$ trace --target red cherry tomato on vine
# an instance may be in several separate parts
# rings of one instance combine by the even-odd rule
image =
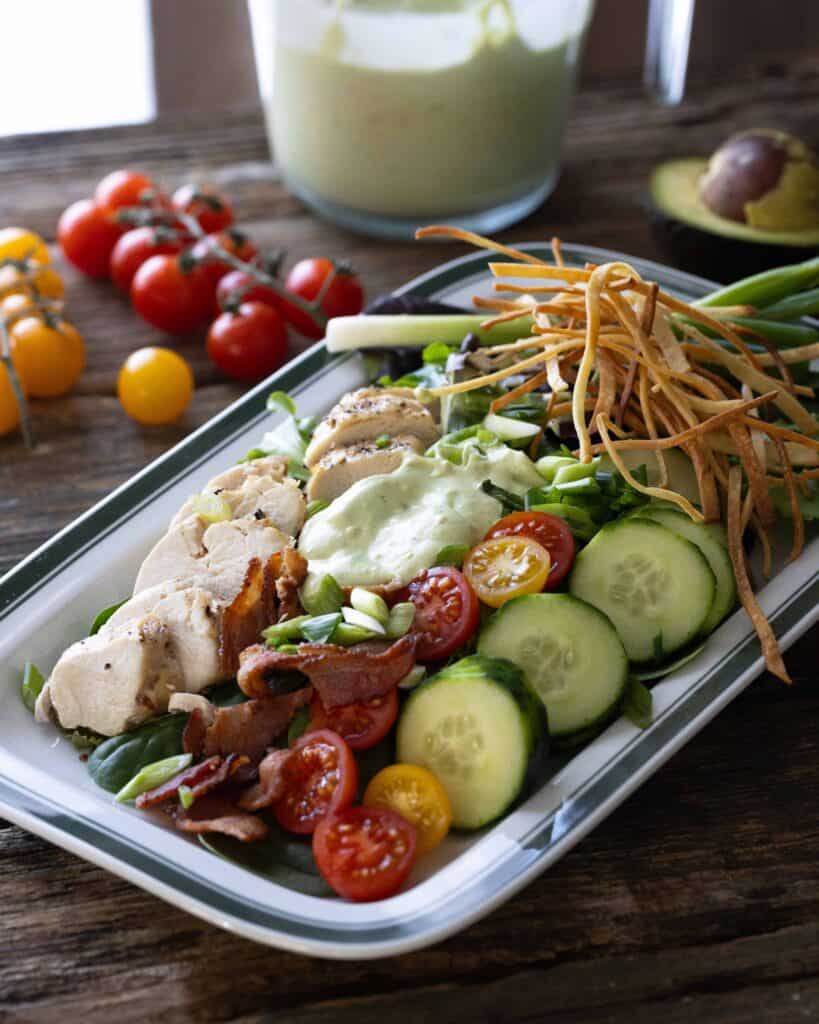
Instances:
[[[373,901],[387,898],[397,892],[411,871],[415,859],[417,836],[415,828],[396,812],[381,807],[357,806],[347,808],[325,818],[317,826],[313,840],[313,852],[319,872],[339,895],[354,901]]]
[[[221,279],[234,268],[210,254],[217,245],[243,262],[250,262],[258,256],[258,249],[246,234],[235,229],[228,229],[221,232],[209,234],[197,242],[192,250],[192,257],[201,262],[201,268],[209,283],[213,296]]]
[[[411,632],[417,636],[416,658],[422,662],[442,660],[461,647],[470,639],[478,627],[480,611],[477,598],[465,576],[458,570],[452,567],[438,567],[424,570],[396,596],[396,601],[410,601],[415,605],[416,613]]]
[[[171,202],[173,209],[186,213],[195,218],[206,233],[221,232],[233,223],[234,217],[232,206],[221,194],[208,186],[199,186],[192,184],[186,184],[177,189],[173,194]]]
[[[133,278],[130,293],[134,309],[151,325],[170,334],[181,335],[189,333],[202,325],[209,316],[211,305],[211,293],[206,278],[199,267],[186,271],[179,257],[170,255],[154,255],[140,266]]]
[[[279,311],[282,300],[277,292],[256,280],[251,274],[237,270],[232,270],[219,280],[216,292],[217,312],[223,312],[223,303],[228,302],[235,296],[239,296],[239,302],[260,302]]]
[[[287,340],[286,329],[278,312],[270,307],[258,302],[242,302],[236,312],[224,312],[210,326],[207,338],[207,350],[211,359],[225,374],[240,380],[257,381],[273,372],[285,361],[287,354]]]
[[[573,536],[567,522],[560,517],[537,511],[519,511],[505,516],[492,526],[486,535],[485,540],[506,536],[524,536],[536,541],[549,553],[551,565],[544,590],[554,590],[560,585],[571,567],[575,556],[575,545]]]
[[[310,834],[325,816],[349,806],[355,796],[358,783],[358,774],[356,761],[348,745],[338,734],[326,729],[301,736],[292,746],[293,754],[286,762],[282,770],[284,785],[284,795],[275,806],[276,816],[282,827],[299,834]]]
[[[108,277],[112,250],[120,237],[127,229],[90,199],[82,199],[69,206],[62,214],[58,222],[57,235],[64,256],[86,275],[97,278]]]
[[[317,694],[313,698],[310,705],[310,720],[307,728],[307,732],[328,728],[342,736],[353,751],[366,750],[376,745],[389,731],[397,718],[399,705],[397,690],[394,688],[386,694],[364,703],[358,703],[329,709],[325,708]]]
[[[342,264],[338,265],[326,258],[314,258],[300,261],[290,271],[285,282],[285,288],[309,302],[315,300],[323,290],[325,282],[330,274],[334,275],[321,301],[321,310],[327,318],[361,313],[364,303],[364,292],[358,277]],[[300,333],[310,338],[319,339],[324,335],[324,327],[295,305],[284,300],[281,304],[283,315]]]
[[[110,263],[111,276],[115,285],[123,291],[128,292],[136,272],[152,255],[175,255],[182,251],[184,243],[181,236],[171,228],[143,226],[128,231],[119,238],[111,254]]]
[[[144,205],[159,198],[159,190],[151,178],[139,172],[121,169],[111,172],[102,179],[97,186],[94,195],[94,200],[99,207],[109,213],[114,213],[119,209]]]

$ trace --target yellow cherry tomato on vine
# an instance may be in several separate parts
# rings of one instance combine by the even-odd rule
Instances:
[[[7,227],[0,230],[0,262],[7,259],[22,260],[28,258],[35,260],[42,265],[50,264],[50,256],[47,245],[41,237],[35,233],[19,227]]]
[[[194,389],[194,380],[190,365],[179,355],[170,349],[159,347],[147,347],[132,353],[126,361],[119,373],[117,389],[119,399],[125,411],[131,418],[144,425],[161,425],[171,423],[178,419],[189,405]]]
[[[0,437],[10,433],[17,427],[20,421],[20,415],[19,410],[6,366],[0,363]]]
[[[29,295],[15,292],[5,296],[0,301],[0,314],[6,321],[9,325],[14,320],[29,315],[36,315],[37,309],[33,298]]]
[[[65,288],[61,277],[53,267],[41,264],[37,261],[31,261],[27,272],[12,264],[0,266],[0,295],[7,295],[16,293],[37,295],[45,299],[58,300],[63,298],[65,294]]]
[[[415,827],[417,834],[417,854],[421,855],[435,848],[447,836],[452,820],[452,807],[446,791],[435,775],[425,768],[417,765],[400,763],[390,765],[378,772],[367,786],[363,800],[364,806],[385,808],[395,812]]]
[[[13,360],[27,393],[36,398],[50,398],[62,396],[74,387],[85,365],[85,347],[82,337],[74,326],[63,320],[48,322],[37,316],[28,316],[14,323],[10,330],[11,352]]]
[[[496,537],[484,540],[469,551],[462,570],[480,600],[488,606],[497,608],[513,597],[541,592],[547,580],[551,564],[548,551],[531,538],[520,535]]]

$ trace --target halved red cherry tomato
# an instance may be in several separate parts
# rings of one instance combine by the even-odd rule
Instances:
[[[364,302],[364,293],[359,279],[347,266],[334,264],[332,260],[325,258],[315,258],[300,261],[291,269],[284,284],[288,290],[308,301],[314,301],[322,292],[321,309],[327,318],[361,313]],[[310,315],[283,299],[281,305],[283,315],[300,333],[309,338],[320,339],[324,333],[324,327],[316,322]],[[334,277],[324,291],[326,280],[331,273]]]
[[[57,229],[57,237],[65,257],[86,275],[97,278],[103,278],[109,275],[110,259],[113,248],[126,228],[90,199],[82,199],[69,206],[60,217]]]
[[[347,743],[337,733],[325,729],[301,736],[292,747],[294,754],[285,764],[283,770],[285,794],[275,807],[276,818],[284,828],[299,834],[311,834],[326,815],[343,809],[351,803],[357,791],[358,777],[356,761]]]
[[[194,259],[202,261],[201,269],[208,281],[213,296],[220,280],[233,269],[228,263],[222,262],[212,254],[213,249],[218,246],[244,262],[250,262],[258,256],[258,249],[243,232],[230,228],[221,232],[208,234],[197,242],[191,251]]]
[[[113,213],[122,208],[139,206],[158,199],[158,189],[151,178],[139,172],[121,169],[110,173],[101,180],[95,189],[94,200],[99,207],[109,213]]]
[[[271,373],[283,363],[287,356],[287,335],[284,323],[278,311],[265,304],[253,301],[241,303],[236,312],[223,312],[211,325],[207,338],[207,351],[213,362],[227,375],[240,380],[259,380]]]
[[[438,567],[422,571],[397,597],[397,601],[411,601],[417,608],[412,630],[417,637],[416,658],[422,662],[442,660],[466,643],[476,631],[479,621],[479,604],[475,594],[465,576],[458,570],[452,567]]]
[[[128,231],[116,242],[110,258],[110,272],[114,284],[123,291],[128,292],[136,272],[152,255],[175,255],[183,250],[183,239],[176,230],[163,227],[141,226]]]
[[[539,544],[528,536],[502,536],[482,541],[469,552],[464,563],[464,573],[479,599],[488,606],[497,608],[513,598],[521,595],[539,593],[547,581],[550,565],[549,553]]]
[[[414,862],[417,838],[415,828],[399,815],[385,808],[356,806],[327,817],[316,828],[313,840],[313,854],[321,875],[338,894],[348,899],[363,902],[384,899],[396,893],[411,871]]]
[[[172,202],[173,209],[186,213],[195,218],[206,233],[219,232],[227,228],[233,223],[234,217],[231,205],[219,192],[206,185],[184,184],[173,193]]]
[[[189,333],[202,325],[209,315],[211,306],[211,290],[201,267],[197,266],[189,270],[184,269],[179,257],[170,255],[154,255],[140,266],[133,278],[130,293],[134,309],[151,325],[170,334],[181,335]]]
[[[399,704],[397,690],[394,688],[385,695],[364,703],[358,703],[326,710],[316,693],[310,704],[310,721],[307,728],[308,733],[325,728],[329,728],[343,737],[353,751],[365,750],[374,746],[389,732],[397,717]]]
[[[503,517],[487,533],[485,539],[503,536],[526,536],[538,542],[550,554],[551,568],[544,590],[554,590],[562,583],[573,563],[575,555],[575,542],[568,524],[558,516],[536,511],[518,511]]]

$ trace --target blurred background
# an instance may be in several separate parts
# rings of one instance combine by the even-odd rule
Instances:
[[[0,64],[0,85],[4,95],[15,99],[0,106],[0,136],[141,123],[168,113],[203,111],[248,111],[259,105],[248,8],[244,0],[76,0],[70,4],[46,0],[27,0],[14,6],[13,21],[16,38],[37,39],[37,63],[48,72],[32,78],[30,47],[6,46]],[[698,84],[723,83],[764,59],[766,75],[774,75],[819,49],[819,4],[812,0],[790,0],[785,4],[759,0],[682,1],[677,10],[694,9],[687,76]],[[584,59],[583,81],[589,84],[611,78],[628,81],[642,77],[650,0],[599,0]],[[267,0],[251,0],[251,4],[263,5]]]

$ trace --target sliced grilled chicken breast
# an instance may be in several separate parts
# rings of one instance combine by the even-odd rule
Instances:
[[[328,414],[317,427],[306,453],[306,465],[312,469],[326,453],[332,449],[367,441],[373,441],[379,437],[412,434],[418,438],[425,450],[440,436],[436,424],[428,409],[406,389],[387,389],[365,388],[348,394]]]
[[[379,446],[373,441],[366,441],[332,449],[325,454],[312,469],[312,474],[307,487],[307,497],[311,500],[321,500],[329,503],[345,491],[357,481],[369,476],[391,473],[399,467],[405,454],[411,452],[421,454],[425,449],[420,439],[413,434],[400,434],[387,444]]]

